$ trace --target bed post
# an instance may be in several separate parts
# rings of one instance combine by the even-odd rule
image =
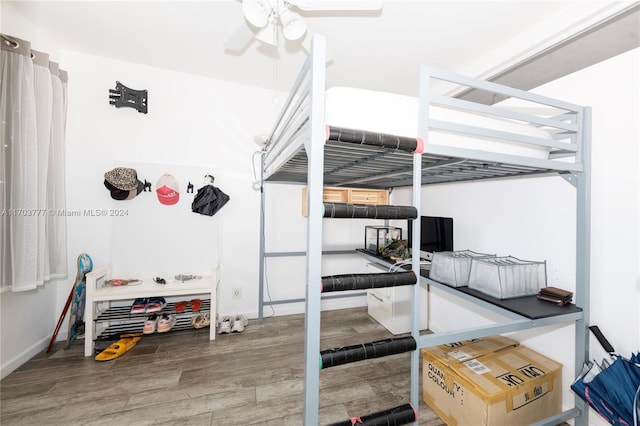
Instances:
[[[259,257],[260,261],[259,266],[259,295],[258,318],[259,322],[262,322],[264,317],[264,296],[265,274],[265,203],[264,180],[264,160],[265,152],[263,150],[260,156],[260,166],[261,170],[260,177],[260,224],[259,222],[260,236],[259,240],[260,242]]]
[[[590,263],[591,221],[591,108],[583,108],[582,113],[578,115],[580,130],[579,134],[582,139],[578,141],[580,157],[579,161],[583,167],[583,171],[576,174],[576,305],[583,310],[583,317],[575,322],[575,377],[579,374],[585,362],[589,360],[589,338],[590,312]],[[575,424],[579,426],[587,425],[589,411],[587,403],[575,395],[575,405],[581,413],[575,418]]]
[[[421,153],[413,153],[413,205],[417,211],[417,220],[413,221],[412,238],[414,242],[412,249],[412,268],[416,276],[420,277],[420,244],[421,190],[421,168],[422,162]],[[417,411],[420,403],[419,396],[420,359],[421,351],[419,347],[411,353],[411,377],[410,394],[411,404]],[[420,311],[420,298],[421,290],[420,279],[413,289],[412,308],[411,335],[418,342],[420,335],[420,317],[428,314]],[[417,418],[414,425],[418,425]]]
[[[418,115],[416,119],[418,123],[418,138],[421,139],[423,145],[421,149],[413,154],[413,183],[412,191],[413,204],[417,211],[417,220],[413,223],[412,232],[413,230],[412,240],[417,242],[412,246],[412,269],[420,278],[420,263],[421,209],[422,171],[422,152],[425,144],[429,142],[429,109],[431,76],[427,67],[423,66],[420,68],[419,85],[419,98]],[[410,399],[412,406],[418,409],[420,402],[420,366],[421,350],[419,344],[417,349],[411,355],[411,366]],[[420,317],[428,316],[428,312],[421,312],[421,286],[419,282],[414,289],[412,303],[412,315],[411,332],[413,337],[418,341],[420,337]],[[414,425],[418,424],[417,420]],[[427,302],[427,310],[429,305]]]
[[[310,133],[308,141],[305,145],[308,162],[307,178],[308,192],[306,289],[305,316],[305,356],[304,405],[304,425],[318,425],[319,395],[319,375],[321,300],[321,272],[324,158],[324,144],[326,139],[324,106],[326,42],[324,36],[316,35],[312,39],[310,77]]]

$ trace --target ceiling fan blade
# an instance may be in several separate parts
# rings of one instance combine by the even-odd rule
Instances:
[[[254,33],[247,25],[243,23],[238,28],[223,45],[227,50],[239,52],[244,50],[247,46],[254,38]]]
[[[290,3],[300,9],[306,11],[373,11],[382,9],[383,4],[382,0],[293,0]]]

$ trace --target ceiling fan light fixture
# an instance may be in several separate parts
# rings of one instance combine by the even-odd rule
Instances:
[[[274,23],[269,21],[266,26],[263,27],[255,36],[256,39],[262,42],[273,46],[277,46],[277,35],[276,33],[277,27]]]
[[[280,21],[282,25],[284,37],[288,40],[298,40],[305,34],[307,27],[306,23],[303,18],[299,15],[295,13],[288,10],[284,10],[280,15]]]
[[[272,7],[267,0],[243,0],[242,3],[243,13],[248,22],[254,26],[260,28],[264,27],[268,22]]]

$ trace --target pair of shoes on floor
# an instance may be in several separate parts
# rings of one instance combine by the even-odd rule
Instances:
[[[242,332],[248,324],[247,318],[243,315],[237,315],[233,317],[229,316],[223,317],[220,325],[219,334],[226,334],[234,332]]]
[[[177,320],[175,315],[165,313],[161,315],[154,314],[148,317],[144,324],[143,330],[143,334],[151,334],[155,332],[162,333],[166,332],[172,329],[175,324]]]
[[[162,297],[152,297],[148,298],[139,298],[135,299],[132,305],[130,313],[132,314],[147,313],[152,313],[161,311],[166,305],[166,300]]]

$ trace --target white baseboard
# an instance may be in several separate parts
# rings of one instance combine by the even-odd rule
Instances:
[[[0,379],[4,379],[8,375],[42,351],[45,350],[49,343],[50,337],[45,337],[35,343],[20,354],[16,356],[10,360],[6,362],[3,361],[2,365],[0,367]]]

